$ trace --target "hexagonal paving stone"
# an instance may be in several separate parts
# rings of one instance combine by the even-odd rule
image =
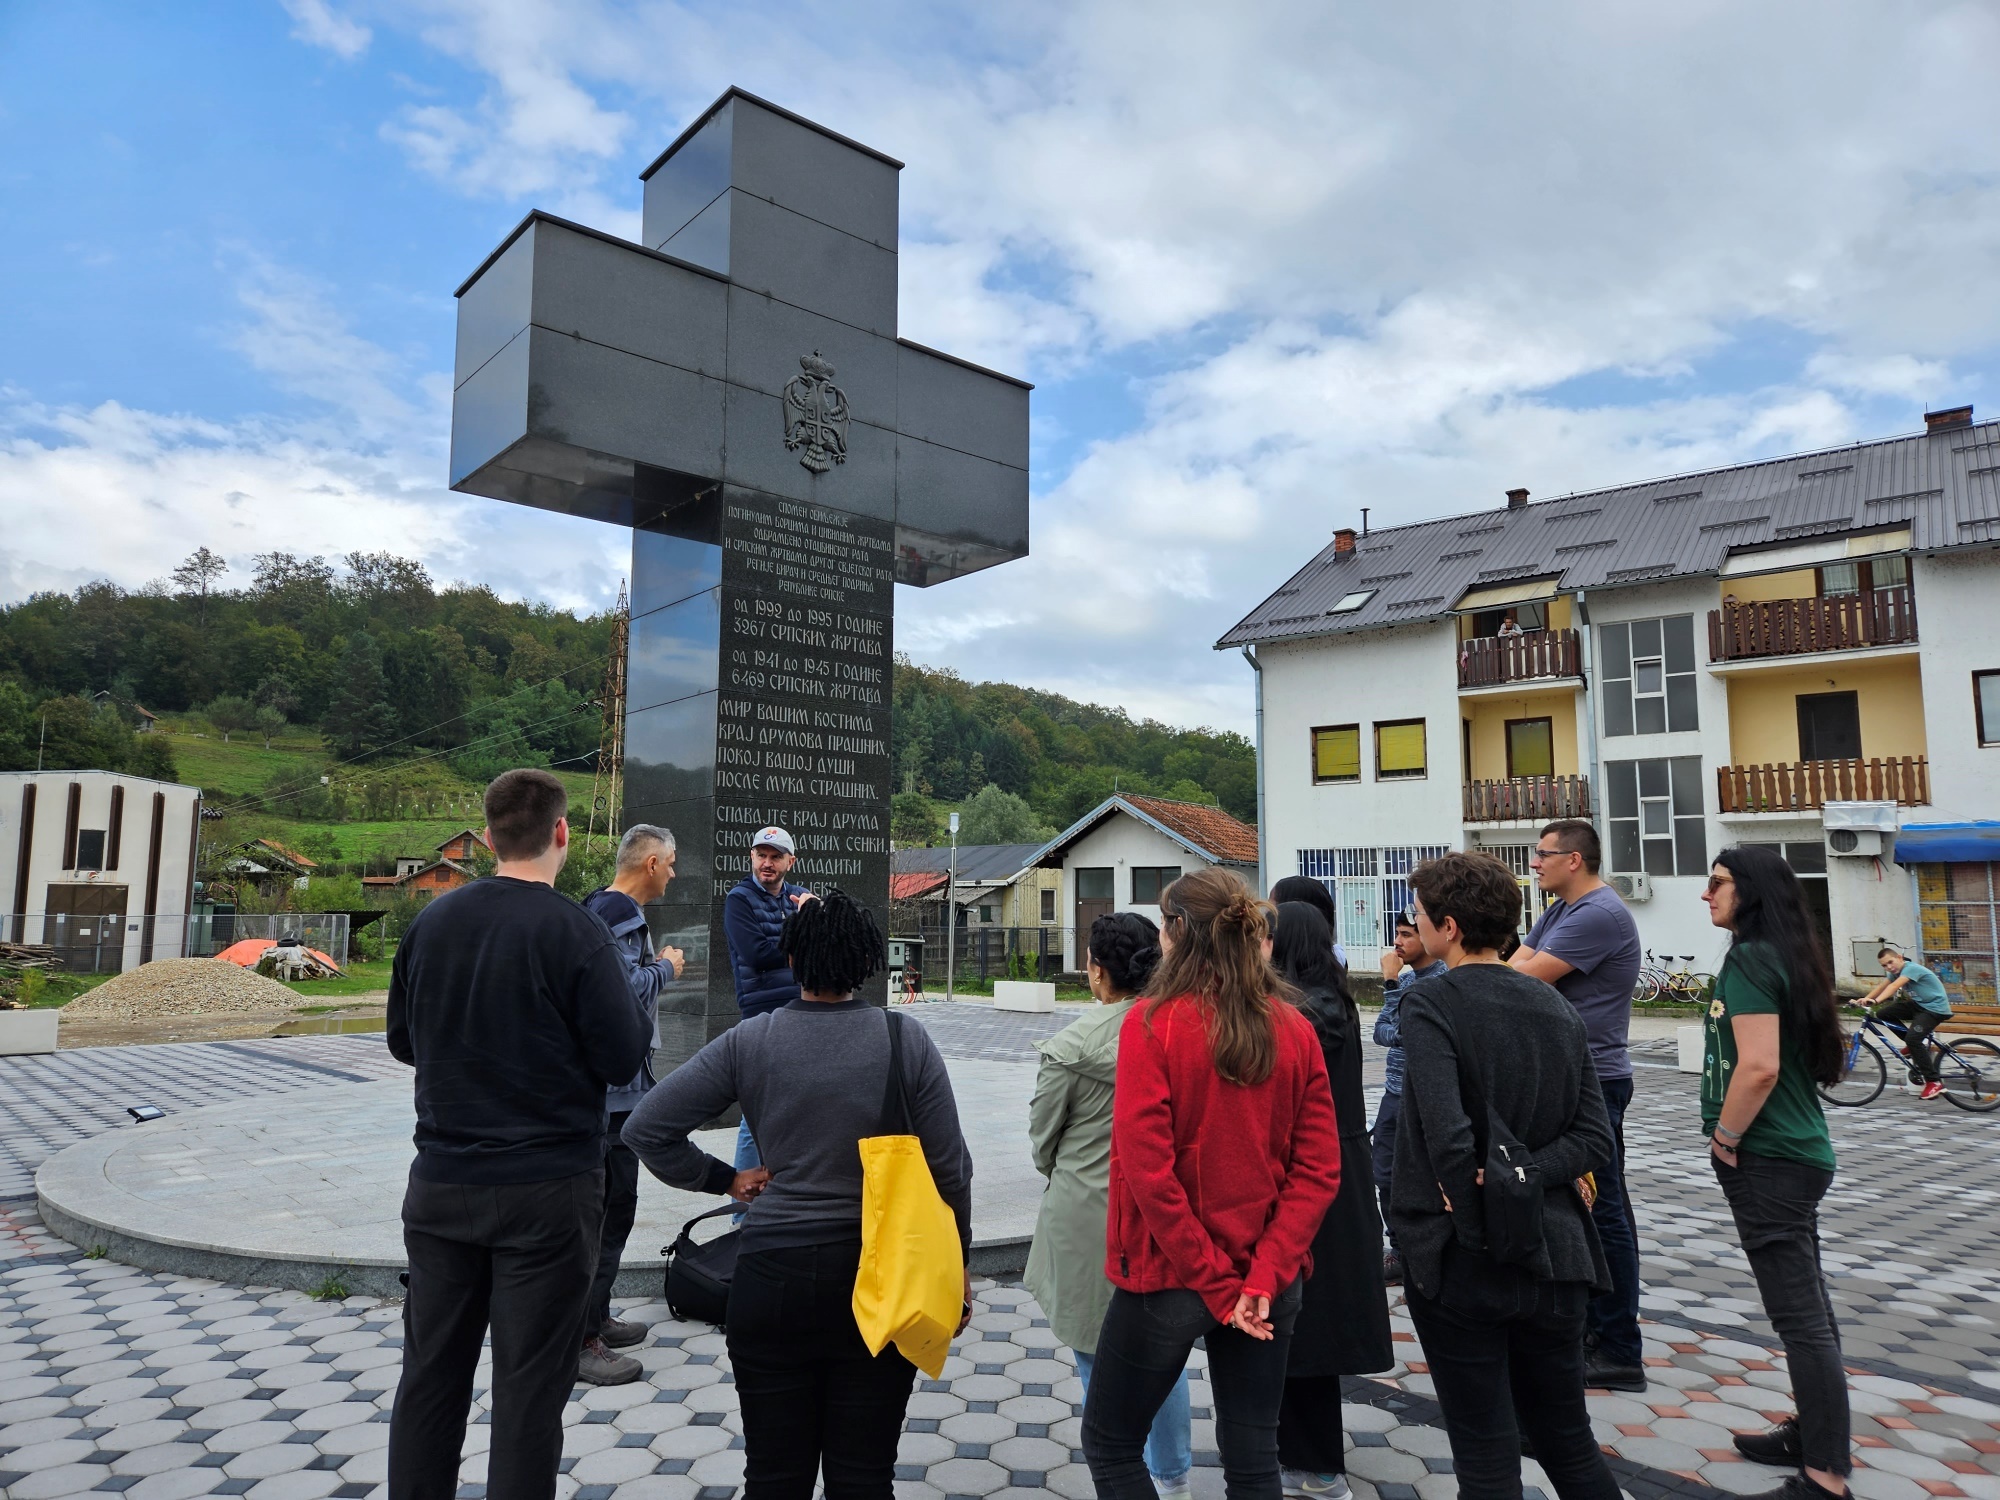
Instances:
[[[939,1488],[947,1495],[987,1496],[1009,1485],[1009,1474],[1001,1466],[986,1459],[959,1459],[955,1458],[930,1467],[926,1475],[927,1482]]]

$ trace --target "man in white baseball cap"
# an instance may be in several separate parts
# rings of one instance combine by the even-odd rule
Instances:
[[[737,1002],[743,1017],[766,1013],[798,999],[801,991],[779,942],[784,920],[797,907],[818,897],[806,887],[790,883],[785,878],[796,862],[796,846],[788,830],[772,824],[753,834],[749,874],[730,890],[725,900],[724,925]],[[735,1164],[739,1171],[762,1164],[747,1121],[740,1122]]]

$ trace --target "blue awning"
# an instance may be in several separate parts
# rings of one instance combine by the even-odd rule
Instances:
[[[1978,821],[1946,824],[1906,825],[1897,834],[1894,852],[1895,862],[1906,865],[1921,863],[2000,863],[2000,821]]]

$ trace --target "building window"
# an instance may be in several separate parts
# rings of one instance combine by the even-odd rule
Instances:
[[[1795,700],[1801,761],[1858,760],[1863,755],[1857,691],[1797,695]]]
[[[77,837],[75,868],[81,871],[101,871],[104,867],[106,830],[79,830]]]
[[[2000,870],[1988,863],[1917,864],[1921,960],[1937,974],[1955,1004],[1991,1006],[2000,1001]]]
[[[1358,724],[1316,728],[1312,731],[1313,751],[1313,779],[1316,784],[1358,781],[1361,775],[1360,729]]]
[[[978,920],[983,924],[991,924],[994,920],[994,907],[989,904],[981,904],[978,908]]]
[[[1165,888],[1181,876],[1180,867],[1133,867],[1131,874],[1132,882],[1132,904],[1137,905],[1158,905]]]
[[[1702,773],[1699,756],[1605,762],[1612,866],[1618,872],[1643,872],[1659,876],[1706,874],[1708,868],[1703,818]]]
[[[1393,942],[1395,917],[1412,903],[1407,875],[1419,864],[1448,852],[1447,846],[1408,846],[1388,848],[1299,849],[1298,855],[1299,874],[1320,880],[1334,897],[1340,918],[1336,938],[1347,950],[1350,965],[1364,962]]]
[[[1547,717],[1505,721],[1507,772],[1509,779],[1529,777],[1550,777],[1554,776],[1552,719]]]
[[[1374,727],[1376,756],[1376,776],[1378,780],[1424,777],[1427,770],[1425,720],[1377,722]]]
[[[1907,559],[1898,555],[1862,561],[1827,564],[1817,570],[1818,593],[1823,597],[1850,596],[1880,590],[1907,587],[1909,580]]]
[[[1983,746],[2000,745],[2000,669],[1974,672],[1973,677],[1978,743]]]
[[[1373,597],[1376,591],[1371,589],[1350,592],[1345,594],[1326,612],[1330,615],[1352,612],[1359,609]]]
[[[1056,919],[1056,908],[1057,894],[1054,889],[1047,888],[1040,890],[1040,920],[1045,923],[1053,923]]]
[[[1699,726],[1696,699],[1693,615],[1624,622],[1599,627],[1600,671],[1604,692],[1606,737],[1698,730]]]

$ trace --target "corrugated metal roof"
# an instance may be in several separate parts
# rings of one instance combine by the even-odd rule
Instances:
[[[999,845],[961,845],[957,850],[957,876],[960,883],[1006,882],[1019,875],[1042,846],[1034,844],[1003,844]],[[948,845],[935,847],[907,847],[894,850],[891,857],[891,873],[944,872],[949,868],[952,852]]]
[[[1217,649],[1394,625],[1443,616],[1471,586],[1559,576],[1563,592],[1647,583],[1675,576],[1715,576],[1732,551],[1900,524],[1910,525],[1914,552],[2000,543],[2000,421],[1933,433],[1916,434],[1562,497],[1512,509],[1488,510],[1375,531],[1346,554],[1329,545],[1217,642]],[[1373,590],[1361,608],[1334,614],[1332,608],[1345,594]]]

